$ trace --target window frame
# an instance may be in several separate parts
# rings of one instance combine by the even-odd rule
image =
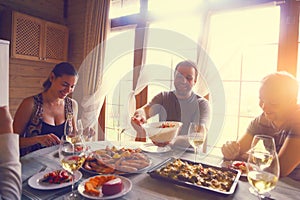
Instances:
[[[283,70],[289,72],[295,76],[297,71],[298,42],[299,22],[299,8],[300,2],[292,1],[288,1],[280,4],[281,13],[280,20],[280,24],[278,54],[277,71]],[[145,52],[144,46],[147,35],[146,29],[151,21],[155,20],[159,20],[152,17],[148,10],[148,0],[140,0],[140,13],[116,18],[110,20],[111,29],[121,28],[125,26],[134,25],[136,26],[135,45],[142,48],[136,49],[135,47],[133,67],[140,66],[143,64]],[[209,13],[222,10],[222,11],[240,8],[247,6],[265,3],[276,3],[276,1],[270,0],[258,0],[260,1],[250,2],[241,1],[237,4],[229,4],[225,2],[223,3],[218,2],[215,4],[209,2],[203,11],[205,16],[204,19],[206,19]],[[148,92],[147,94],[147,86],[140,94],[136,95],[136,107],[138,108],[147,103]],[[105,128],[105,105],[101,111],[99,118],[99,123]],[[133,75],[133,89],[138,81],[139,72]],[[199,37],[204,35],[202,32]],[[102,140],[106,139],[103,136]],[[202,40],[206,38],[199,38]]]

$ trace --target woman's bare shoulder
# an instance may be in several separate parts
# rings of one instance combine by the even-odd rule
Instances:
[[[25,97],[27,98],[23,99],[22,103],[29,105],[34,103],[34,96],[29,96],[31,97]]]
[[[23,99],[19,107],[19,109],[28,110],[30,110],[31,111],[34,105],[34,97],[32,96],[28,97],[25,97],[27,98]]]
[[[34,100],[32,95],[31,97],[24,98],[23,100],[19,106],[15,114],[13,122],[14,131],[19,134],[23,133],[25,125],[28,121],[32,112],[34,105]]]

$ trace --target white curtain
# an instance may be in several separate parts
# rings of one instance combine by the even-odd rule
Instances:
[[[85,21],[86,25],[85,27],[84,44],[84,55],[86,56],[79,69],[79,79],[76,90],[74,92],[73,97],[77,100],[79,107],[78,119],[81,119],[84,127],[94,127],[97,133],[102,130],[98,126],[98,119],[105,96],[101,94],[101,89],[103,81],[103,71],[105,52],[105,41],[107,36],[107,32],[109,28],[108,23],[109,22],[108,17],[110,2],[110,0],[86,0],[86,17]],[[96,138],[99,136],[96,133]]]

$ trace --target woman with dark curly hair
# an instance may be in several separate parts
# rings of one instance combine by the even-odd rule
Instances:
[[[44,91],[34,96],[31,96],[24,99],[17,110],[15,115],[13,125],[14,131],[20,135],[20,144],[21,156],[33,151],[41,148],[59,144],[61,136],[64,134],[64,127],[66,122],[68,127],[75,125],[78,109],[77,102],[69,97],[67,96],[73,92],[78,79],[78,74],[74,66],[67,62],[63,62],[56,65],[43,85]],[[68,120],[71,123],[67,123]]]

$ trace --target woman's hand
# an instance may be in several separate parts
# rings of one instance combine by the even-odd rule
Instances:
[[[221,149],[223,154],[224,158],[228,160],[234,160],[239,156],[240,152],[240,144],[238,142],[234,141],[229,141],[227,142],[223,145]]]
[[[42,135],[36,136],[37,140],[37,143],[42,144],[40,145],[48,147],[51,146],[58,145],[60,142],[60,140],[55,134],[51,133],[50,134],[44,135]]]

